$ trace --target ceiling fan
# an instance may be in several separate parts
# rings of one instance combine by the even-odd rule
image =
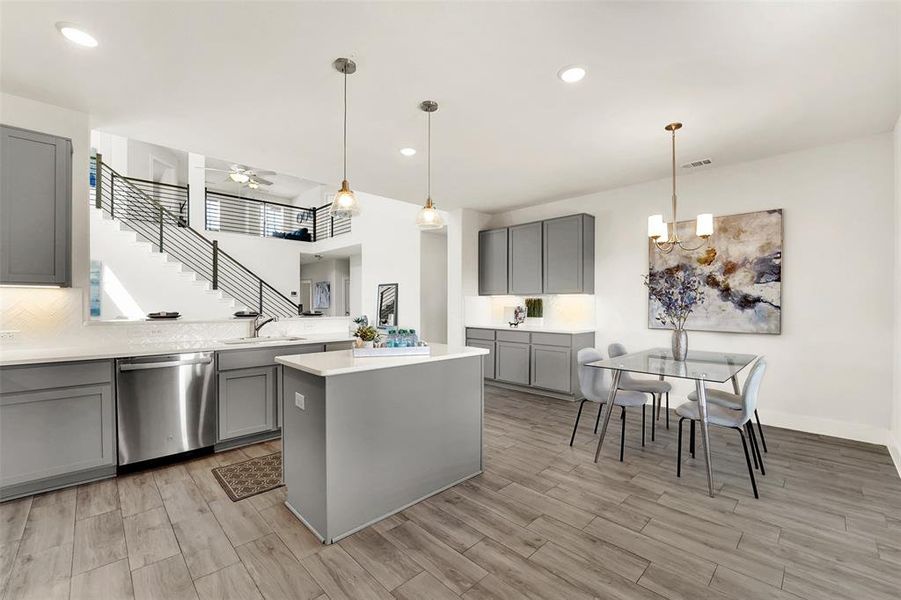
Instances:
[[[269,186],[274,183],[264,178],[263,175],[275,175],[275,171],[256,170],[241,164],[233,164],[227,169],[223,169],[208,167],[204,168],[207,171],[222,172],[227,173],[227,178],[223,181],[228,182],[232,182],[255,189],[261,186]]]

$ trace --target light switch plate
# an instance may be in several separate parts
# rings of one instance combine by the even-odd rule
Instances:
[[[306,409],[305,408],[305,396],[299,393],[295,392],[295,400],[294,402],[296,407],[302,410]]]

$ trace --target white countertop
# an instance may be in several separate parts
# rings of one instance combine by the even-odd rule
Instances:
[[[420,364],[488,354],[488,349],[459,346],[449,346],[442,344],[431,344],[431,355],[372,357],[354,357],[352,350],[348,350],[319,353],[276,357],[276,361],[285,366],[323,377]]]
[[[190,352],[237,350],[252,348],[272,348],[282,346],[291,346],[307,344],[321,344],[337,342],[353,341],[354,337],[346,333],[337,332],[333,333],[321,333],[299,334],[297,340],[284,340],[260,343],[224,343],[228,340],[185,341],[181,342],[162,342],[158,344],[120,344],[104,346],[93,345],[43,348],[3,349],[0,353],[0,366],[11,366],[42,363],[94,360]]]
[[[466,325],[467,328],[488,329],[496,330],[519,331],[547,333],[569,334],[572,335],[586,333],[593,333],[597,330],[594,326],[577,328],[537,326],[524,323],[516,327],[511,327],[506,324],[470,324]]]

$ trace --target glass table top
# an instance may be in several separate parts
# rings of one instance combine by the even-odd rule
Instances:
[[[585,366],[669,377],[724,383],[728,381],[758,357],[752,354],[725,353],[702,351],[689,351],[685,361],[677,361],[673,359],[671,350],[664,348],[655,348],[589,363]]]

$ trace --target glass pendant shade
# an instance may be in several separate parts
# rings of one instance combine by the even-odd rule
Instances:
[[[665,224],[663,220],[663,216],[659,214],[648,217],[648,237],[653,238],[657,238],[661,236],[661,231],[665,230]],[[664,242],[667,236],[663,233],[663,240]]]
[[[430,197],[417,215],[416,226],[421,230],[432,230],[444,228],[445,223],[443,218],[439,212],[434,206]]]
[[[353,192],[350,188],[347,180],[343,180],[341,188],[335,196],[330,208],[330,216],[337,218],[350,218],[360,214],[360,206]]]

